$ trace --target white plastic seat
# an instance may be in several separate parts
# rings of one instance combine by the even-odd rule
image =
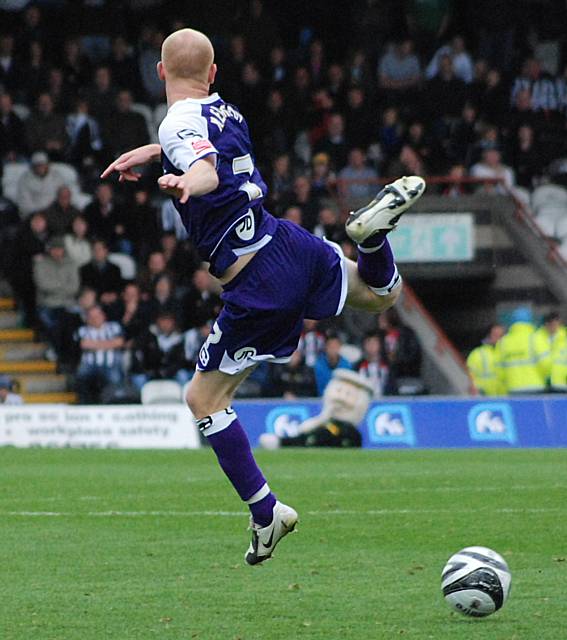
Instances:
[[[362,357],[362,350],[358,346],[351,344],[343,344],[340,349],[339,354],[352,364],[358,362]]]
[[[155,129],[157,130],[159,126],[165,117],[167,113],[168,109],[168,105],[165,103],[156,106],[153,113],[153,120]]]
[[[108,257],[109,261],[119,267],[121,274],[122,280],[134,280],[137,273],[137,267],[133,258],[127,254],[121,253],[111,253]]]
[[[182,402],[182,387],[175,380],[154,380],[146,383],[141,390],[141,401],[143,405],[160,404],[173,404]]]
[[[70,188],[72,195],[72,204],[80,210],[82,211],[92,200],[92,196],[86,193],[82,192],[77,171],[72,165],[62,162],[51,162],[50,167],[56,170],[64,179],[66,185]]]
[[[29,117],[30,113],[30,108],[24,104],[23,104],[18,103],[13,105],[13,110],[18,117],[22,120],[26,120]]]
[[[536,215],[539,214],[540,210],[551,206],[563,207],[567,207],[567,189],[559,185],[551,184],[545,184],[536,188],[532,194],[531,201],[532,208]]]
[[[14,202],[17,202],[18,186],[19,179],[28,168],[27,163],[7,162],[4,165],[2,179],[2,191],[4,196]]]
[[[558,231],[557,227],[559,222],[567,216],[567,206],[564,207],[550,204],[539,210],[535,218],[543,233],[549,237],[558,237]]]

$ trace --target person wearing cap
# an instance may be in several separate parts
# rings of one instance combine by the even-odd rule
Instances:
[[[508,394],[515,395],[539,393],[545,392],[547,387],[547,380],[550,374],[551,356],[548,345],[537,332],[533,322],[533,315],[530,309],[526,307],[519,307],[511,313],[511,323],[508,333],[498,341],[495,348],[494,363],[498,377]]]
[[[13,386],[13,382],[9,377],[5,376],[0,376],[0,405],[19,405],[23,404],[23,400],[21,396],[12,392]]]
[[[33,276],[36,288],[38,314],[42,327],[51,346],[58,355],[61,351],[62,345],[62,320],[67,309],[75,305],[80,285],[79,274],[77,266],[66,254],[64,246],[64,238],[60,236],[54,236],[48,241],[45,254],[36,256],[34,260]]]
[[[57,169],[50,166],[49,159],[46,153],[42,151],[36,151],[31,158],[31,167],[24,172],[19,179],[17,187],[17,196],[16,203],[20,211],[20,215],[24,218],[35,212],[46,210],[56,201],[58,190],[66,184],[65,178]]]

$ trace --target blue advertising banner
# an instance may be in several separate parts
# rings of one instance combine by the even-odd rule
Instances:
[[[365,448],[454,448],[567,447],[567,396],[536,396],[524,399],[488,398],[461,399],[449,398],[398,398],[372,403],[364,421],[359,426]],[[285,402],[277,401],[242,401],[233,403],[253,445],[257,446],[260,435],[265,432],[291,436],[296,435],[300,424],[307,418],[320,412],[320,403],[315,400]]]

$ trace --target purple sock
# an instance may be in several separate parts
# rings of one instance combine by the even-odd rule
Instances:
[[[401,278],[398,272],[391,247],[387,238],[381,234],[375,234],[364,243],[358,247],[358,271],[363,281],[379,295],[385,295],[391,292],[394,287],[398,284]],[[373,239],[373,245],[366,246]],[[380,235],[382,237],[378,239],[375,238]]]
[[[276,498],[270,490],[265,478],[254,459],[247,436],[233,410],[227,409],[197,421],[197,425],[207,438],[217,457],[221,467],[243,501],[247,502],[255,523],[261,526],[267,526],[273,520],[273,508],[276,502]]]

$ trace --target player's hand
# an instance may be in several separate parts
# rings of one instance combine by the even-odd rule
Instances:
[[[181,204],[186,203],[190,195],[190,189],[185,175],[166,174],[158,179],[158,184],[161,190],[179,200]]]
[[[119,174],[119,182],[130,181],[138,181],[141,176],[138,172],[134,171],[134,167],[146,164],[159,157],[161,150],[158,144],[148,144],[124,153],[109,165],[101,174],[101,178],[106,178],[116,170]]]

